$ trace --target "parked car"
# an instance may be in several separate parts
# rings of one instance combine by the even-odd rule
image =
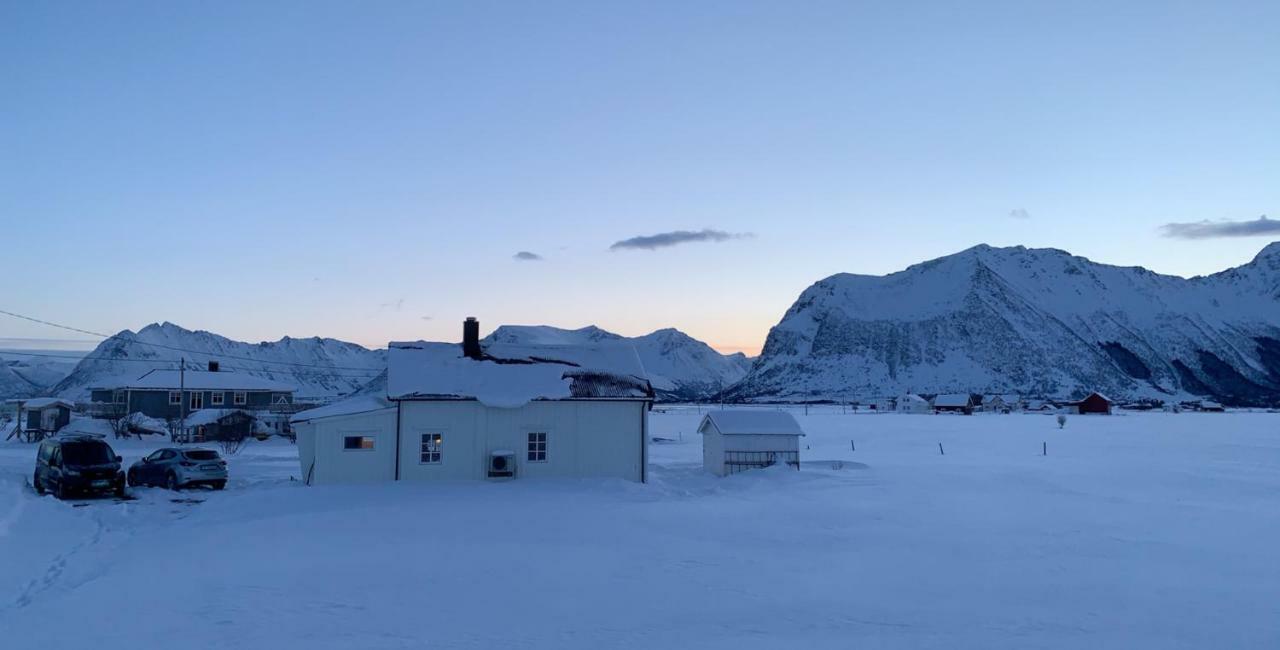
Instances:
[[[33,480],[33,486],[39,495],[50,491],[61,500],[76,494],[99,494],[114,493],[122,497],[125,493],[125,478],[121,468],[121,459],[105,440],[95,436],[70,434],[54,436],[43,441],[39,446]]]
[[[226,463],[215,450],[203,448],[161,448],[130,466],[127,476],[129,486],[161,486],[176,491],[188,486],[207,485],[218,491],[225,487],[228,475]]]

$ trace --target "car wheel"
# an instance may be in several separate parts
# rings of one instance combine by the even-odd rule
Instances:
[[[130,469],[127,474],[127,484],[132,487],[137,487],[138,483],[136,472],[134,470]]]
[[[215,481],[211,484],[214,490],[223,490],[226,485],[226,480],[220,481]]]
[[[128,496],[126,485],[126,481],[122,478],[118,478],[115,488],[115,494],[117,497],[124,498]]]
[[[174,491],[181,491],[181,486],[179,482],[175,473],[170,472],[167,476],[166,486],[169,490]]]
[[[40,478],[38,474],[33,476],[33,486],[35,490],[38,495],[44,495],[46,491]]]
[[[60,479],[55,489],[55,496],[60,500],[65,500],[69,493],[65,486],[65,482]]]

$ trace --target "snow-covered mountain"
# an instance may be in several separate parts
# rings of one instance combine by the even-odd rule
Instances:
[[[847,399],[905,392],[1017,392],[1026,395],[1067,396],[1097,389],[1114,397],[1208,395],[1229,404],[1274,404],[1280,402],[1280,242],[1267,246],[1252,262],[1220,273],[1188,279],[1157,274],[1142,268],[1104,265],[1056,249],[996,248],[982,245],[885,276],[840,274],[822,280],[805,290],[769,334],[764,349],[743,381],[727,391],[730,398],[757,400]]]
[[[545,326],[523,326],[505,325],[497,328],[481,342],[533,345],[569,345],[607,341],[629,341],[634,345],[652,384],[662,399],[679,400],[693,400],[706,398],[723,390],[743,378],[751,362],[744,354],[722,355],[708,345],[674,329],[663,329],[640,337],[626,337],[592,326],[571,330]]]
[[[188,368],[204,369],[209,361],[219,361],[222,371],[243,373],[296,385],[298,398],[327,397],[352,393],[386,368],[386,350],[370,350],[355,344],[327,338],[283,338],[274,342],[250,343],[236,341],[205,331],[192,331],[167,322],[147,326],[136,333],[126,330],[102,343],[77,364],[74,370],[47,392],[68,399],[87,399],[91,388],[110,385],[119,378],[135,378],[155,368],[176,368],[180,359],[185,358]]]
[[[79,357],[76,352],[45,350],[0,350],[0,399],[27,397],[38,395],[68,375],[76,364]]]

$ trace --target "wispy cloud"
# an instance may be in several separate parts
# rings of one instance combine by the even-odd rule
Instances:
[[[687,243],[706,242],[722,242],[753,237],[753,233],[732,233],[724,231],[711,229],[704,229],[699,231],[673,231],[643,236],[638,236],[616,242],[610,246],[610,251],[625,250],[653,250]]]
[[[428,315],[424,315],[420,317],[421,320],[426,321],[431,321],[433,320],[433,316]]]
[[[1031,213],[1024,208],[1018,208],[1010,211],[1008,216],[1015,219],[1027,219],[1031,218]]]
[[[402,311],[405,302],[405,298],[400,298],[393,301],[378,304],[378,312],[388,312],[386,311],[398,312]]]
[[[541,255],[527,251],[520,251],[513,255],[513,259],[520,261],[541,261],[544,259]]]
[[[1280,234],[1280,221],[1268,219],[1265,214],[1254,220],[1233,221],[1229,220],[1215,221],[1206,220],[1195,222],[1165,224],[1161,229],[1165,237],[1188,239],[1202,239],[1259,236]]]

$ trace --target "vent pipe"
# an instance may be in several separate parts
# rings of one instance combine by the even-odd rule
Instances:
[[[218,372],[220,369],[220,365],[218,361],[209,361],[207,366],[208,372]]]
[[[463,353],[466,357],[477,360],[481,359],[482,355],[479,333],[479,321],[474,317],[467,317],[464,322],[463,333]]]

